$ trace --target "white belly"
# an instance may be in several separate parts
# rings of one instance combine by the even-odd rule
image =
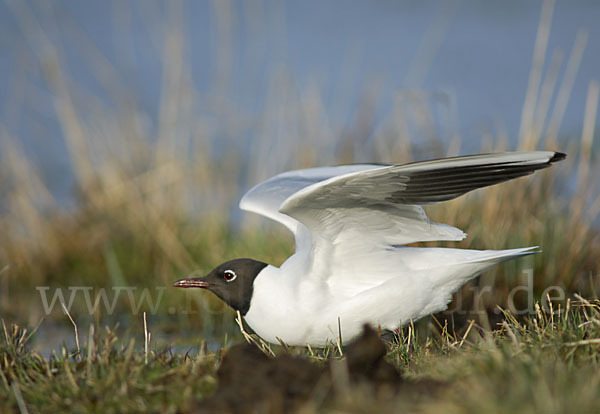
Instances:
[[[290,345],[301,346],[321,346],[329,342],[337,342],[341,334],[342,343],[347,343],[360,334],[365,323],[388,329],[394,329],[409,321],[412,317],[421,316],[420,311],[426,309],[429,297],[424,293],[431,290],[426,283],[407,283],[412,277],[395,278],[393,283],[388,283],[349,298],[332,298],[327,289],[313,283],[308,276],[298,287],[287,283],[295,279],[278,274],[279,269],[269,266],[269,270],[255,279],[255,286],[250,308],[244,317],[249,326],[263,339],[274,344],[279,343],[278,338]]]

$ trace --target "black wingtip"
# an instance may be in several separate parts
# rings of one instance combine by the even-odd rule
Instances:
[[[555,152],[553,156],[549,161],[549,163],[552,163],[564,160],[567,156],[567,154],[559,152]]]

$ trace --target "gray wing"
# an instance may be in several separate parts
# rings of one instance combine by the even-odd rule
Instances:
[[[496,184],[533,173],[565,158],[565,154],[546,151],[535,151],[476,155],[448,158],[391,166],[370,170],[357,172],[331,178],[304,188],[290,196],[281,206],[280,212],[300,219],[303,209],[370,207],[388,207],[417,204],[430,204],[452,199],[476,189]]]
[[[458,229],[444,224],[430,222],[420,206],[452,199],[475,189],[488,186],[526,175],[550,165],[565,158],[565,154],[545,151],[477,155],[449,158],[369,169],[333,177],[305,187],[294,193],[282,203],[278,211],[300,222],[311,235],[311,252],[314,261],[318,255],[320,263],[330,262],[338,251],[357,251],[366,246],[379,247],[407,244],[422,241],[449,240],[462,240],[466,235]]]
[[[298,227],[305,230],[296,232],[297,248],[299,252],[298,234],[306,233],[307,237],[301,237],[302,251],[308,254],[308,275],[329,280],[351,280],[359,266],[369,265],[368,274],[377,274],[378,257],[392,246],[422,241],[445,240],[461,240],[467,235],[454,227],[429,221],[420,204],[430,204],[452,199],[473,190],[530,174],[565,158],[565,154],[539,151],[480,155],[442,159],[363,170],[333,177],[302,188],[287,198],[281,205],[279,212],[297,220]]]

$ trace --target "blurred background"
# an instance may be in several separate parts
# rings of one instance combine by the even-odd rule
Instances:
[[[549,149],[568,152],[568,160],[532,177],[429,208],[430,217],[464,229],[471,236],[464,242],[444,245],[485,249],[541,245],[545,253],[506,264],[467,286],[454,306],[456,320],[474,319],[485,326],[496,305],[505,306],[509,290],[527,282],[521,270],[534,269],[533,293],[538,300],[548,286],[556,285],[568,293],[595,296],[599,280],[598,195],[596,129],[600,66],[600,3],[590,0],[568,1],[341,1],[150,1],[2,0],[0,8],[0,314],[4,320],[34,326],[44,320],[39,336],[63,338],[49,329],[69,321],[58,303],[47,313],[43,298],[50,302],[57,291],[62,292],[72,316],[82,324],[118,323],[138,330],[142,311],[149,311],[155,338],[187,332],[198,340],[237,335],[232,313],[206,294],[170,289],[171,282],[194,271],[202,274],[227,259],[247,256],[279,265],[293,250],[293,239],[283,228],[236,209],[243,192],[262,180],[289,169],[357,162],[403,162],[441,156],[506,150]],[[472,295],[473,288],[494,287],[484,296]],[[521,309],[528,309],[527,296],[515,296]]]

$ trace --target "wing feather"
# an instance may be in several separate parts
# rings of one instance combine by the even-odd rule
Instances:
[[[563,153],[544,151],[536,151],[478,155],[449,158],[390,166],[377,169],[346,174],[328,179],[304,188],[290,196],[281,206],[280,211],[293,217],[301,213],[302,208],[333,208],[380,205],[416,204],[420,205],[435,203],[452,199],[475,189],[496,184],[533,173],[565,158]]]
[[[239,205],[242,210],[257,213],[280,223],[287,227],[294,235],[297,252],[302,251],[306,252],[310,251],[313,241],[311,233],[305,225],[294,218],[279,211],[282,204],[288,198],[302,189],[337,176],[385,167],[390,165],[368,164],[356,164],[330,167],[323,167],[290,171],[279,174],[257,185],[248,191],[241,199]],[[422,215],[426,217],[423,210]]]

